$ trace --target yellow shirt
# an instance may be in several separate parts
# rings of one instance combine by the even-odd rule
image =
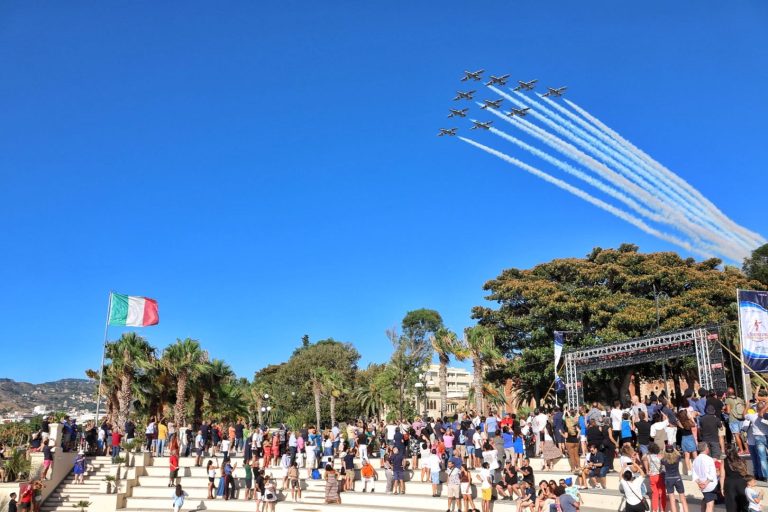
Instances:
[[[158,425],[158,439],[163,440],[167,439],[168,434],[168,430],[167,426],[161,423],[159,424]]]

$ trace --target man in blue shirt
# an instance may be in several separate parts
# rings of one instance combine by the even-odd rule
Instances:
[[[485,430],[487,433],[489,438],[493,437],[498,429],[498,420],[494,413],[492,413],[485,419]]]

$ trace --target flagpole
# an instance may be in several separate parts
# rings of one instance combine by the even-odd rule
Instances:
[[[99,423],[99,417],[101,397],[101,388],[103,380],[103,375],[105,360],[109,324],[111,309],[112,295],[112,291],[110,291],[109,296],[107,313],[105,325],[103,346],[100,370],[99,373],[99,382],[97,390],[97,405],[95,419],[95,424],[98,429]]]

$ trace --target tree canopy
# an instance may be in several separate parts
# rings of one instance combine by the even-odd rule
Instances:
[[[405,336],[419,343],[423,343],[427,339],[427,335],[431,334],[434,335],[439,329],[443,327],[443,321],[441,315],[437,311],[430,309],[422,308],[417,310],[409,311],[402,320],[402,329]]]
[[[617,249],[596,248],[585,258],[556,259],[525,270],[510,268],[485,284],[484,289],[491,293],[485,298],[498,304],[498,309],[482,306],[473,307],[473,317],[494,330],[497,343],[510,361],[506,367],[490,376],[498,381],[509,377],[515,379],[525,396],[540,400],[553,380],[553,334],[555,330],[570,331],[566,347],[595,345],[647,335],[657,331],[656,301],[658,297],[658,330],[667,331],[708,324],[718,324],[736,321],[735,288],[754,288],[763,286],[758,282],[751,280],[734,268],[719,270],[720,260],[712,259],[697,262],[692,258],[684,259],[672,252],[640,253],[636,245],[624,244]],[[619,393],[616,383],[596,391],[605,393]],[[621,371],[600,375],[610,381],[621,378]]]
[[[763,284],[768,286],[768,244],[765,244],[754,250],[751,257],[745,259],[742,269],[746,276]]]

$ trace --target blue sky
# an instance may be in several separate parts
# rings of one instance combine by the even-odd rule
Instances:
[[[193,337],[245,377],[267,364],[284,360],[306,332],[313,340],[330,337],[355,343],[366,362],[387,360],[391,349],[383,332],[400,321],[407,310],[423,307],[436,308],[455,331],[471,324],[470,307],[484,303],[482,284],[508,267],[526,267],[557,257],[584,256],[595,246],[609,247],[632,241],[647,251],[675,249],[594,207],[453,139],[437,138],[463,69],[478,68],[553,85],[568,85],[570,97],[697,187],[735,221],[765,234],[765,85],[768,81],[768,5],[764,2],[515,2],[232,2],[78,2],[56,3],[4,2],[0,8],[0,269],[0,331],[5,363],[1,376],[36,382],[80,375],[99,364],[108,290],[153,297],[160,302],[161,325],[141,331],[159,348],[180,337]],[[487,133],[477,139],[502,146]]]

